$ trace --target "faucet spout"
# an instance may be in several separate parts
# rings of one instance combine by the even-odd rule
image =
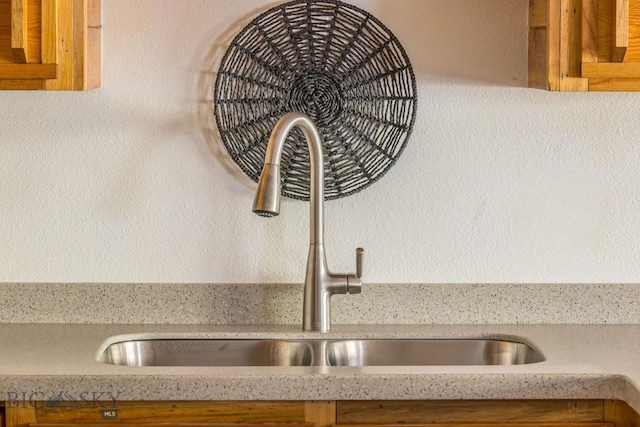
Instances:
[[[266,211],[276,216],[279,212],[279,203],[281,183],[280,178],[280,162],[286,137],[293,128],[297,127],[301,129],[307,142],[310,159],[310,202],[311,212],[310,235],[310,244],[323,244],[324,236],[324,214],[323,210],[324,192],[324,173],[322,139],[317,129],[309,117],[301,113],[291,112],[284,115],[275,126],[268,143],[265,158],[265,164],[259,182],[259,187],[255,197],[253,211],[259,214]]]
[[[283,116],[274,127],[266,150],[265,163],[259,182],[252,210],[260,216],[278,216],[281,185],[280,178],[280,162],[286,137],[295,126],[302,130],[308,146],[310,161],[310,243],[304,288],[303,319],[303,330],[326,332],[330,330],[330,297],[334,294],[359,293],[361,288],[362,262],[362,249],[357,250],[357,272],[353,274],[335,274],[330,272],[327,266],[324,245],[324,168],[322,139],[316,127],[308,116],[297,112],[290,112]]]

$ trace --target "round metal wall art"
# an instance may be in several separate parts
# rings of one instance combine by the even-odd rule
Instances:
[[[255,18],[237,34],[223,56],[216,79],[214,99],[214,114],[221,138],[231,158],[250,177],[257,182],[263,167],[266,149],[272,129],[280,118],[289,111],[306,113],[317,126],[324,143],[325,199],[340,198],[360,191],[379,179],[393,166],[405,148],[415,120],[417,104],[416,82],[412,67],[405,51],[395,36],[377,19],[368,12],[338,0],[296,0],[271,8]],[[291,198],[309,200],[309,155],[306,141],[300,130],[294,129],[287,138],[281,160],[282,194]]]

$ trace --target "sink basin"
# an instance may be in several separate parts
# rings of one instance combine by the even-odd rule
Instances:
[[[545,359],[538,352],[529,346],[519,342],[500,340],[470,339],[432,339],[412,340],[345,340],[332,342],[327,345],[327,358],[330,366],[385,366],[456,365],[503,365],[524,364],[540,362]]]
[[[213,339],[151,339],[149,340],[135,340],[120,342],[109,345],[99,357],[98,361],[110,364],[132,366],[311,366],[313,358],[313,351],[310,345],[302,341],[277,340],[267,339],[263,340]]]
[[[422,366],[449,365],[507,365],[537,363],[545,360],[540,353],[526,344],[514,341],[493,339],[347,339],[339,340],[305,339],[140,339],[113,343],[107,346],[97,359],[103,363],[126,366],[302,366]]]

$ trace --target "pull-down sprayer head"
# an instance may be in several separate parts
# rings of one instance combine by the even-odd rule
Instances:
[[[253,212],[262,217],[273,217],[278,215],[279,211],[281,187],[280,168],[279,164],[266,163],[261,174],[258,185],[258,189],[255,196],[253,206]]]

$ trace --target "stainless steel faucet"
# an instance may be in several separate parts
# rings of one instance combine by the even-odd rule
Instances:
[[[330,272],[327,266],[324,244],[324,179],[323,146],[321,137],[311,119],[302,113],[292,112],[283,116],[274,127],[266,150],[265,163],[259,182],[252,210],[260,216],[272,217],[279,214],[279,205],[281,189],[280,162],[285,140],[290,131],[296,126],[301,129],[307,142],[310,156],[310,241],[304,288],[303,330],[326,332],[330,330],[330,299],[333,294],[360,293],[364,250],[360,248],[356,249],[356,274],[335,274]]]

